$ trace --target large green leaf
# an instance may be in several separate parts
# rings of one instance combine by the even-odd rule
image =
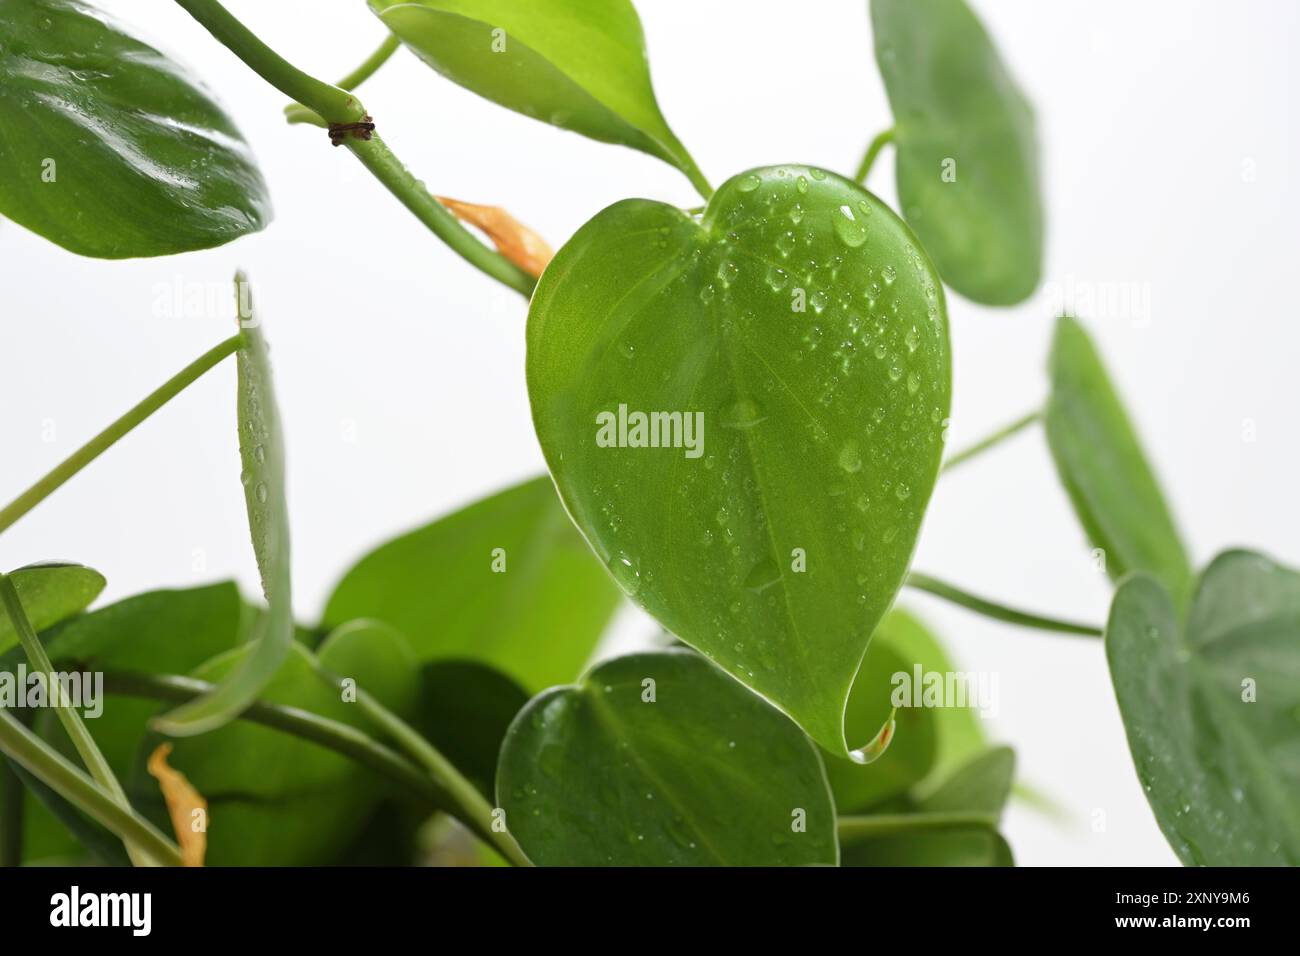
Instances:
[[[506,810],[508,827],[530,858],[539,865],[782,865],[836,864],[835,812],[818,753],[800,731],[780,713],[693,652],[682,650],[630,655],[599,664],[576,685],[552,689],[535,698],[513,723],[503,745],[497,783],[497,801]]]
[[[597,140],[625,145],[658,157],[682,170],[702,192],[709,192],[707,182],[660,112],[651,82],[642,28],[634,6],[627,0],[437,0],[369,0],[385,25],[430,66],[459,85],[510,109]]]
[[[1040,280],[1044,227],[1034,118],[1031,108],[1000,59],[984,29],[963,0],[871,0],[876,57],[894,113],[898,191],[904,215],[934,259],[947,284],[975,302],[1007,306],[1029,297]]]
[[[171,761],[209,801],[208,865],[319,865],[333,860],[366,823],[367,815],[386,791],[381,780],[348,758],[304,740],[251,722],[237,721],[210,733],[177,741]],[[317,666],[350,679],[393,711],[409,713],[416,694],[416,671],[401,662],[410,660],[410,648],[388,627],[351,626],[328,638],[319,655],[319,665],[305,649],[294,643],[285,662],[261,694],[262,699],[301,709],[378,733],[357,710],[357,705],[342,700],[339,691],[316,674]],[[193,676],[210,681],[226,680],[255,649],[246,645],[201,666]],[[149,778],[136,779],[133,789],[137,794],[149,788]],[[145,743],[145,751],[158,741]]]
[[[1049,363],[1051,390],[1045,417],[1046,436],[1060,477],[1092,545],[1103,549],[1107,572],[1117,581],[1130,571],[1146,571],[1161,579],[1182,606],[1190,595],[1193,573],[1174,521],[1136,435],[1092,341],[1080,324],[1068,316],[1058,320]]]
[[[544,476],[513,487],[382,545],[357,563],[337,585],[324,611],[324,625],[328,628],[359,617],[385,621],[407,636],[421,662],[460,658],[495,666],[531,692],[575,679],[593,651],[618,602],[618,594],[566,516],[550,480]]]
[[[843,722],[846,699],[870,635],[901,586],[936,477],[950,396],[950,361],[945,307],[939,279],[907,227],[876,197],[838,176],[800,165],[755,169],[723,184],[699,219],[664,203],[630,199],[609,207],[580,229],[545,271],[531,304],[527,334],[527,379],[540,444],[569,512],[621,585],[668,629],[785,710],[827,751],[846,756]],[[661,416],[638,436],[657,447],[639,447],[633,414]]]
[[[268,611],[257,620],[250,653],[242,657],[239,667],[225,675],[221,684],[208,694],[180,706],[155,720],[155,728],[176,737],[204,733],[234,719],[268,684],[287,655],[295,633],[291,595],[289,524],[286,498],[283,432],[274,394],[268,347],[256,317],[244,323],[244,342],[237,354],[238,401],[237,415],[243,486],[253,547]],[[236,284],[240,289],[247,283],[243,275],[236,275]]]
[[[1162,831],[1184,864],[1217,866],[1300,865],[1300,574],[1247,551],[1228,551],[1216,558],[1200,578],[1184,629],[1169,592],[1153,578],[1138,573],[1124,582],[1115,594],[1105,638],[1110,671],[1138,777]]]
[[[131,36],[103,14],[75,0],[0,0],[0,213],[73,252],[103,258],[163,255],[216,246],[262,228],[271,216],[265,186],[242,136],[205,90],[173,61]]]
[[[34,629],[40,631],[75,615],[90,605],[106,585],[105,578],[96,571],[77,564],[51,562],[31,565],[12,571],[8,575],[21,600],[23,608]],[[17,634],[8,614],[0,614],[0,652],[17,644]],[[0,667],[6,662],[24,659],[20,651],[16,649],[11,653],[0,655]]]

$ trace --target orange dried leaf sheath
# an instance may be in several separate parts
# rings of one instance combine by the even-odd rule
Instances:
[[[147,771],[158,780],[180,848],[183,865],[189,867],[203,867],[206,850],[206,821],[208,804],[204,797],[197,791],[184,775],[168,765],[167,758],[173,748],[171,743],[162,743],[152,753],[147,764]],[[193,824],[195,810],[201,810],[204,826],[196,830]]]
[[[459,219],[481,230],[489,237],[501,255],[534,277],[540,277],[543,270],[555,253],[540,235],[514,218],[509,212],[498,206],[477,205],[438,195],[437,199]]]

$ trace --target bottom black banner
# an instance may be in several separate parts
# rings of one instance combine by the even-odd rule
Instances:
[[[999,940],[1041,938],[1044,929],[1076,939],[1100,935],[1184,937],[1194,933],[1228,942],[1239,933],[1262,929],[1276,933],[1293,922],[1296,878],[1289,870],[1027,870],[734,870],[729,872],[640,870],[372,869],[230,870],[0,869],[0,923],[10,944],[32,936],[68,936],[216,943],[286,939],[298,945],[374,941],[376,931],[419,933],[486,919],[484,942],[500,933],[530,933],[541,939],[608,926],[620,932],[652,932],[660,917],[679,927],[687,909],[691,920],[717,921],[736,939],[820,912],[829,922],[860,921],[871,942],[917,931],[965,934],[976,928],[998,933]]]

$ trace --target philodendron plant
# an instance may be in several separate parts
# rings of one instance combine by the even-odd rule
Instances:
[[[1044,222],[1033,111],[964,0],[871,0],[875,54],[894,115],[852,176],[797,162],[738,171],[714,190],[657,106],[638,15],[629,0],[368,0],[389,38],[336,86],[298,70],[214,0],[175,0],[240,60],[291,100],[286,119],[323,128],[315,147],[343,146],[433,233],[479,270],[528,298],[526,377],[536,434],[550,471],[381,545],[345,571],[316,621],[294,622],[282,431],[263,329],[242,276],[236,277],[238,328],[0,510],[0,534],[194,380],[232,355],[237,365],[237,423],[249,524],[263,595],[251,602],[231,583],[146,593],[91,610],[105,578],[82,565],[35,563],[0,576],[0,834],[3,863],[59,859],[145,865],[502,862],[518,865],[1010,865],[1013,854],[997,828],[1014,779],[1014,752],[988,741],[970,701],[948,699],[957,670],[935,634],[895,601],[910,586],[1012,624],[1094,639],[1107,658],[1136,771],[1161,829],[1185,864],[1295,864],[1300,856],[1300,575],[1259,554],[1229,550],[1196,574],[1125,410],[1083,325],[1057,318],[1045,406],[965,451],[948,454],[952,360],[945,289],[991,307],[1024,302],[1040,283]],[[109,258],[167,255],[216,246],[261,229],[271,216],[265,185],[238,128],[184,68],[80,0],[0,0],[0,215],[78,255]],[[703,196],[698,209],[631,197],[598,212],[556,252],[501,208],[435,196],[394,154],[355,89],[402,46],[451,81],[510,109],[597,140],[637,149],[677,168]],[[1096,557],[1118,585],[1104,629],[1014,609],[909,568],[939,474],[1032,425],[1042,425],[1056,469]],[[657,647],[591,664],[597,644],[624,597],[663,625]],[[895,150],[899,212],[864,187],[874,159]],[[99,674],[108,700],[88,721],[64,679]]]

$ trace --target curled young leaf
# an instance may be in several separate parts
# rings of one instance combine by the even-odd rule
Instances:
[[[950,397],[950,359],[945,305],[938,275],[906,226],[880,200],[854,183],[816,168],[794,165],[755,169],[725,182],[699,218],[664,203],[632,199],[610,206],[580,229],[545,271],[531,303],[527,333],[527,375],[534,422],[544,455],[571,516],[624,590],[676,635],[792,716],[828,753],[852,756],[843,730],[846,700],[871,634],[901,587],[938,470]]]
[[[235,718],[265,688],[285,659],[295,635],[291,598],[289,524],[286,498],[283,433],[273,387],[268,348],[255,315],[242,319],[244,343],[237,354],[238,397],[237,418],[243,483],[251,537],[268,612],[259,618],[252,641],[253,651],[212,693],[187,703],[152,721],[155,729],[177,737],[205,733]],[[246,280],[241,274],[236,276],[237,289],[245,286]]]
[[[0,214],[75,253],[102,258],[156,256],[214,247],[263,228],[271,215],[265,184],[239,131],[200,85],[175,62],[130,35],[105,15],[78,0],[0,0]]]
[[[553,250],[540,235],[529,227],[521,223],[502,207],[473,204],[438,195],[437,199],[462,221],[474,226],[485,233],[504,257],[534,277],[539,277],[547,264],[554,256]]]

